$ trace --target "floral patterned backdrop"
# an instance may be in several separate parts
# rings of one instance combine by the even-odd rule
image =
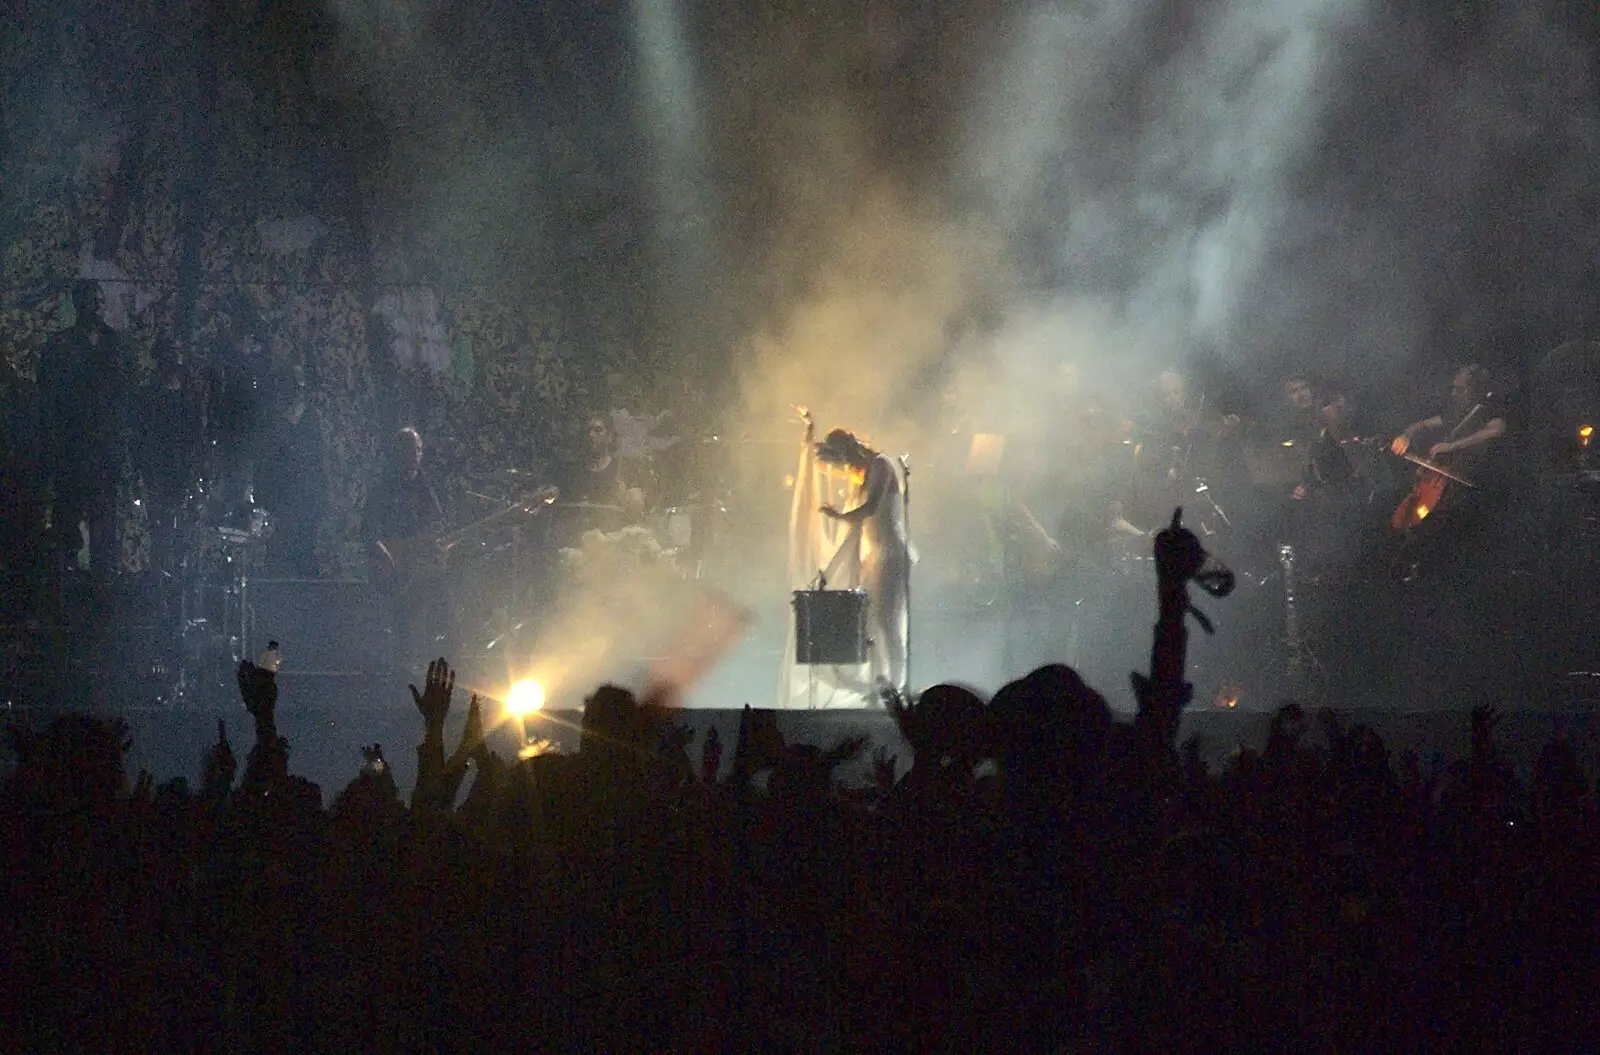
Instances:
[[[0,144],[6,157],[30,159],[7,184],[0,222],[0,401],[10,458],[25,466],[36,453],[38,356],[49,336],[72,322],[69,287],[80,276],[100,279],[111,303],[107,318],[123,335],[125,377],[135,394],[153,383],[159,352],[174,349],[191,379],[213,372],[293,370],[302,376],[330,455],[325,518],[318,531],[318,564],[323,575],[350,575],[361,567],[356,530],[381,438],[402,423],[423,431],[448,506],[505,467],[544,472],[573,448],[583,407],[648,404],[651,393],[664,391],[629,319],[608,319],[555,282],[512,293],[456,286],[408,256],[405,232],[385,226],[386,173],[352,166],[345,143],[350,125],[308,85],[305,71],[267,50],[239,46],[246,28],[221,7],[217,31],[228,60],[154,76],[158,63],[101,62],[98,56],[121,52],[121,39],[83,40],[45,18],[33,42],[52,57],[47,95],[62,119],[8,120]],[[148,562],[148,535],[137,500],[143,485],[130,462],[124,483],[124,566],[136,571]],[[197,112],[194,101],[209,96],[216,104]]]

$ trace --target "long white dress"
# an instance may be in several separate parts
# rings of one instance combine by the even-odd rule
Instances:
[[[875,456],[864,474],[817,461],[808,431],[796,474],[790,524],[789,577],[791,590],[814,589],[823,581],[828,589],[864,589],[868,599],[869,662],[859,667],[817,667],[796,665],[794,627],[791,619],[779,693],[779,707],[874,705],[874,686],[881,677],[900,689],[906,687],[909,620],[908,609],[911,560],[902,475],[894,460],[882,454]],[[865,506],[871,511],[854,523],[827,517],[818,511],[826,503],[847,513]]]

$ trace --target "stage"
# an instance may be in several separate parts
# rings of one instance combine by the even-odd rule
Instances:
[[[1217,625],[1214,637],[1191,624],[1189,676],[1196,694],[1183,734],[1198,733],[1214,766],[1240,743],[1260,743],[1268,714],[1286,699],[1351,714],[1383,731],[1395,751],[1415,746],[1424,758],[1457,756],[1466,746],[1467,713],[1478,704],[1497,706],[1507,715],[1502,742],[1524,766],[1552,731],[1568,730],[1585,757],[1595,754],[1591,718],[1600,688],[1580,672],[1597,670],[1591,592],[1552,566],[1515,568],[1473,580],[1406,582],[1374,575],[1303,577],[1294,592],[1299,655],[1287,647],[1285,580],[1268,569],[1245,571],[1232,597],[1196,601]],[[232,683],[231,659],[211,657],[179,694],[173,679],[184,667],[168,622],[153,622],[149,586],[132,579],[86,608],[96,617],[88,628],[8,625],[1,701],[14,720],[42,722],[60,699],[125,719],[134,735],[130,766],[194,779],[218,717],[227,718],[236,753],[247,746],[251,726]],[[423,669],[397,673],[382,663],[371,588],[356,580],[261,580],[250,586],[252,655],[271,638],[284,644],[280,726],[293,745],[291,767],[332,791],[354,774],[363,744],[381,742],[406,787],[420,727],[405,684],[422,680]],[[1015,594],[938,581],[932,564],[920,566],[912,614],[913,684],[965,683],[986,695],[1044,662],[1069,662],[1125,717],[1133,712],[1129,673],[1146,668],[1154,607],[1153,584],[1136,568],[1090,590]],[[697,731],[716,724],[730,759],[741,705],[768,708],[775,702],[791,611],[781,583],[744,584],[753,619],[742,636],[684,697],[683,721]],[[641,689],[662,657],[617,654],[549,685],[551,716],[540,735],[567,746],[584,696],[605,680]],[[856,734],[903,754],[904,749],[882,711],[837,708],[821,693],[817,708],[778,712],[784,735],[824,746]],[[496,698],[534,665],[564,659],[559,649],[545,655],[509,643],[448,656],[461,672],[452,722],[459,726],[471,690]]]

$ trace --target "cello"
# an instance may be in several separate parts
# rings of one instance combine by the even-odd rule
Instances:
[[[1391,529],[1401,532],[1416,528],[1428,516],[1438,508],[1452,490],[1477,489],[1478,485],[1460,472],[1453,470],[1447,465],[1408,452],[1399,456],[1418,467],[1414,484],[1410,491],[1400,502],[1392,513],[1390,523]],[[1462,419],[1450,433],[1450,440],[1458,438],[1470,423],[1476,420],[1485,407],[1480,402]]]

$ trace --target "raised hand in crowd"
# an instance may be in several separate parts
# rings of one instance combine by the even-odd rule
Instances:
[[[482,703],[478,694],[472,693],[469,698],[469,705],[466,719],[461,738],[451,758],[450,763],[464,765],[473,760],[480,760],[489,751],[482,716]]]
[[[269,727],[275,723],[275,709],[278,698],[278,687],[275,671],[261,667],[247,660],[240,660],[236,672],[236,678],[241,697],[248,711],[256,721],[259,732],[264,722]]]
[[[451,705],[455,681],[455,673],[443,657],[431,661],[427,669],[423,690],[420,692],[414,684],[408,686],[415,705],[428,728],[442,727]]]
[[[715,726],[709,726],[702,743],[701,754],[700,777],[702,782],[709,785],[716,784],[720,771],[722,756],[722,745],[719,733]]]
[[[1156,535],[1153,548],[1160,584],[1169,588],[1182,586],[1195,578],[1205,564],[1207,555],[1198,537],[1181,523],[1182,508],[1175,510],[1170,524]]]
[[[258,791],[287,779],[287,763],[288,743],[277,734],[275,710],[279,691],[275,672],[246,660],[240,660],[236,672],[236,679],[243,702],[255,721],[255,742],[248,757],[245,774],[241,785]]]
[[[1193,613],[1207,632],[1213,630],[1208,620],[1190,605],[1187,587],[1205,565],[1207,555],[1197,536],[1182,525],[1182,508],[1175,509],[1170,524],[1157,534],[1153,548],[1158,575],[1158,616],[1151,652],[1149,675],[1134,672],[1130,680],[1139,705],[1138,728],[1142,731],[1147,763],[1155,767],[1151,775],[1154,780],[1159,770],[1159,783],[1175,783],[1179,775],[1174,749],[1179,715],[1194,693],[1185,678],[1187,662],[1187,631],[1183,620]]]
[[[449,802],[444,795],[446,760],[443,729],[452,701],[455,679],[455,673],[443,657],[431,661],[426,672],[423,689],[419,691],[414,684],[408,686],[412,699],[424,723],[424,737],[417,747],[418,767],[412,802],[414,807],[434,812],[448,808]]]
[[[466,720],[460,740],[445,763],[437,792],[439,802],[444,809],[454,802],[470,765],[476,763],[480,766],[479,779],[483,780],[493,756],[485,734],[482,713],[482,702],[477,693],[470,695]]]
[[[225,721],[219,717],[217,721],[217,741],[206,753],[202,774],[201,797],[209,801],[216,801],[225,797],[230,789],[237,770],[237,762],[227,738]]]

